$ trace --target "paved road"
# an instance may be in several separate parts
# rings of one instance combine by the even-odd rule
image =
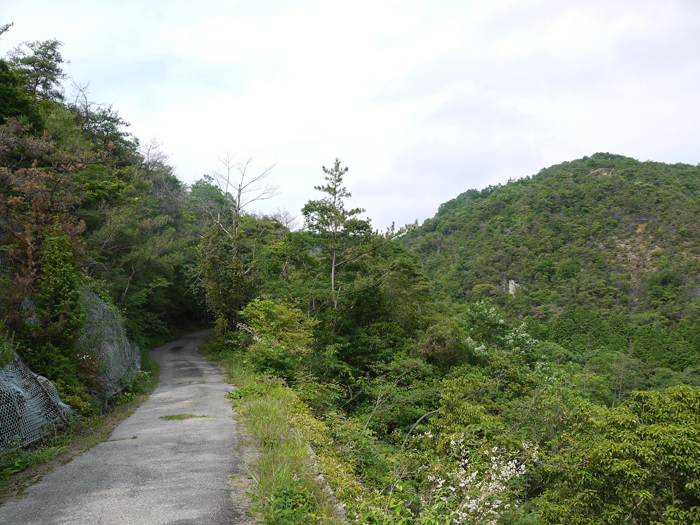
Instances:
[[[101,443],[45,476],[40,482],[26,489],[26,498],[0,506],[0,523],[17,525],[32,524],[84,524],[89,525],[236,524],[245,522],[240,492],[232,483],[228,475],[243,472],[237,449],[237,431],[230,404],[223,396],[232,388],[222,381],[222,371],[196,354],[196,349],[209,331],[190,333],[178,340],[158,348],[151,353],[161,364],[160,384],[147,401],[130,417],[117,426],[109,441]],[[183,420],[161,420],[161,416],[185,413],[210,416]]]

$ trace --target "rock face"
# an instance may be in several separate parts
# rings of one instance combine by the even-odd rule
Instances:
[[[61,402],[57,389],[49,380],[30,371],[16,356],[7,366],[0,368],[0,451],[30,444],[45,436],[52,428],[63,426],[74,414],[69,406]],[[121,392],[137,373],[141,365],[141,353],[139,347],[128,340],[118,312],[103,301],[91,291],[84,289],[82,293],[86,322],[83,333],[75,345],[75,352],[81,357],[95,357],[99,365],[98,376],[102,383],[105,397]],[[32,312],[36,309],[28,299],[25,311]]]
[[[522,286],[513,280],[509,280],[508,283],[508,293],[513,297],[515,297],[517,290]]]
[[[120,317],[117,311],[103,301],[95,294],[87,289],[83,289],[83,305],[86,316],[86,323],[83,333],[75,345],[75,351],[79,356],[96,357],[99,364],[99,371],[98,376],[102,381],[104,389],[104,395],[108,397],[123,390],[126,385],[133,379],[141,366],[141,352],[137,344],[131,343],[128,339]]]

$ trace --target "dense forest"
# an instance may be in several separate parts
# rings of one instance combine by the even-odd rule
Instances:
[[[300,430],[315,449],[318,464],[354,523],[570,523],[700,523],[700,351],[698,230],[700,167],[638,161],[604,153],[545,169],[536,175],[480,191],[470,190],[440,207],[436,216],[420,226],[376,231],[360,207],[351,207],[345,168],[338,159],[319,171],[319,186],[301,212],[303,226],[297,230],[289,212],[268,216],[254,213],[255,202],[276,196],[276,188],[265,181],[269,170],[225,156],[218,172],[207,174],[189,187],[180,182],[156,142],[141,144],[113,107],[90,102],[88,90],[75,84],[71,97],[65,94],[59,41],[21,43],[0,64],[0,217],[2,224],[0,315],[5,319],[4,335],[31,368],[56,382],[63,393],[88,402],[95,393],[80,357],[71,350],[84,322],[78,297],[86,287],[120,310],[130,336],[140,342],[184,324],[210,322],[217,330],[211,345],[221,355],[232,355],[266,380],[238,397],[263,395],[267,382],[290,387],[309,423]],[[272,506],[296,501],[278,497],[266,502]]]
[[[87,89],[74,84],[71,96],[65,95],[60,41],[21,43],[0,64],[0,222],[3,229],[0,239],[2,270],[0,311],[8,337],[11,332],[15,349],[32,370],[55,381],[64,394],[83,399],[87,411],[100,407],[94,396],[99,389],[91,388],[91,360],[74,356],[73,345],[85,322],[80,299],[82,290],[88,288],[120,311],[130,337],[144,345],[152,335],[168,333],[174,326],[202,322],[205,309],[191,298],[197,291],[187,276],[198,272],[197,233],[204,216],[196,202],[207,190],[188,189],[173,175],[174,170],[155,142],[142,145],[128,130],[128,125],[111,105],[91,103]]]
[[[681,372],[700,363],[700,232],[697,219],[700,208],[700,166],[643,162],[617,155],[600,153],[545,169],[536,175],[480,191],[470,190],[441,206],[436,216],[406,236],[405,244],[421,255],[421,262],[439,297],[454,301],[490,300],[502,308],[511,319],[525,319],[530,333],[539,339],[554,341],[575,354],[605,349],[621,351],[632,347],[632,356],[656,366]]]

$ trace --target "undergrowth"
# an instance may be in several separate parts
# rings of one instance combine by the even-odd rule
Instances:
[[[254,465],[247,466],[255,484],[252,500],[254,505],[248,516],[258,515],[264,525],[278,525],[339,524],[333,499],[329,494],[323,480],[317,480],[311,458],[311,450],[303,428],[295,424],[295,416],[303,405],[281,378],[255,373],[243,363],[238,353],[226,349],[226,344],[212,340],[202,349],[211,357],[219,359],[225,368],[229,382],[237,386],[227,397],[232,401],[232,408],[239,413],[260,453]]]
[[[67,450],[67,444],[70,434],[63,434],[49,437],[42,440],[41,444],[32,449],[17,449],[11,450],[0,455],[0,482],[5,480],[12,475],[20,472],[34,466],[45,463],[50,461]]]
[[[416,495],[402,483],[403,465],[390,459],[383,464],[384,476],[391,478],[384,489],[368,489],[357,471],[359,458],[375,452],[369,434],[363,426],[340,413],[328,412],[322,421],[314,415],[314,410],[308,405],[306,388],[289,389],[283,378],[254,372],[247,358],[247,349],[238,347],[233,340],[213,337],[205,349],[210,357],[219,359],[226,369],[229,379],[237,387],[226,396],[232,401],[233,409],[239,412],[260,451],[259,459],[249,469],[255,483],[252,510],[264,525],[282,524],[290,525],[354,523],[365,525],[413,524],[428,525],[449,525],[455,521],[444,501],[419,511],[415,510]],[[338,501],[343,505],[346,515],[341,522],[337,512]],[[330,485],[333,495],[327,490]],[[316,477],[318,471],[323,477]]]

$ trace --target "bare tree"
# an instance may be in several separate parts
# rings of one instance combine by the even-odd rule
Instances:
[[[73,101],[72,106],[68,105],[75,113],[79,115],[79,120],[82,127],[90,136],[93,132],[93,124],[91,116],[94,107],[100,105],[88,100],[89,87],[89,83],[83,84],[71,79],[71,85],[73,93]]]
[[[140,156],[140,167],[145,178],[153,183],[153,191],[156,195],[169,197],[180,196],[182,189],[181,185],[175,174],[173,166],[169,164],[172,154],[167,153],[162,150],[163,143],[153,137],[146,143],[138,147],[138,152]]]
[[[164,165],[167,165],[172,155],[165,153],[162,149],[163,143],[158,141],[154,136],[147,143],[140,145],[138,150],[142,157],[142,168],[145,174],[147,175]]]
[[[298,227],[297,216],[293,215],[287,210],[283,208],[278,207],[275,213],[272,214],[271,217],[276,220],[287,229],[290,231],[292,231]]]
[[[250,174],[253,157],[241,162],[235,161],[234,157],[230,152],[218,157],[223,167],[220,171],[211,171],[212,175],[228,204],[231,212],[230,223],[228,218],[222,218],[220,213],[211,218],[231,240],[235,258],[236,242],[238,238],[241,214],[245,208],[254,202],[265,200],[279,195],[279,186],[264,181],[274,167],[273,165],[264,168],[256,175]]]

